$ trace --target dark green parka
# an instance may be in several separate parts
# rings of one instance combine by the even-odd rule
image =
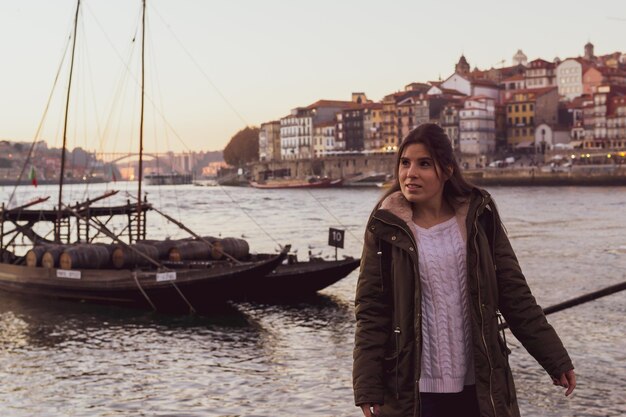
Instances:
[[[419,380],[421,363],[421,297],[416,242],[408,223],[412,221],[411,204],[398,192],[389,196],[372,215],[367,226],[355,301],[357,324],[355,338],[353,381],[356,406],[366,403],[381,404],[381,416],[420,417],[419,392]],[[474,189],[469,199],[456,208],[457,219],[467,243],[467,273],[477,396],[482,417],[520,416],[514,386],[507,358],[509,352],[498,331],[498,312],[501,312],[513,333],[526,349],[550,375],[559,375],[574,368],[561,341],[537,304],[527,284],[489,194],[485,190]]]

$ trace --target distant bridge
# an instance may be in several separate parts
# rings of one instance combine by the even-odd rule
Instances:
[[[97,159],[107,163],[115,164],[125,159],[129,159],[135,157],[139,158],[139,153],[122,153],[100,152],[96,152],[95,155]],[[162,153],[143,153],[143,157],[150,157],[157,160],[169,160],[172,154]]]

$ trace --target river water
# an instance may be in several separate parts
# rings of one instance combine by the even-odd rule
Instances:
[[[234,304],[232,312],[213,317],[168,316],[155,313],[13,297],[0,293],[0,416],[34,416],[360,416],[360,411],[352,403],[351,360],[354,332],[353,303],[356,272],[308,301],[284,305]],[[493,188],[489,190],[496,200],[519,259],[539,304],[545,306],[626,280],[626,188]],[[145,187],[150,201],[203,235],[244,236],[258,252],[273,252],[280,244],[291,243],[301,259],[311,253],[334,257],[334,249],[327,247],[328,227],[346,229],[346,246],[338,255],[359,256],[365,222],[380,192],[374,189],[284,190],[258,190],[246,188],[175,186],[171,187]],[[578,376],[578,386],[572,398],[566,398],[509,332],[508,340],[513,352],[511,361],[523,416],[626,416],[624,389],[626,385],[626,291],[549,316],[571,354]],[[174,225],[161,221],[156,213],[149,213],[149,235],[154,237],[183,236]],[[17,197],[21,204],[43,194],[55,201],[54,187],[20,187]],[[88,194],[95,197],[107,188],[134,190],[132,182],[92,186]],[[66,201],[80,200],[85,190],[69,185],[64,194]],[[0,187],[0,198],[5,202],[12,189]],[[127,197],[119,195],[110,199],[124,202]]]

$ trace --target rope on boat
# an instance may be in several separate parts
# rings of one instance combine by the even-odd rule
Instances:
[[[127,244],[105,228],[107,227],[101,227],[97,224],[95,224],[96,228],[101,232],[116,241],[123,246],[148,260],[161,269],[170,270],[158,262]],[[140,291],[152,308],[156,311],[158,310],[140,284],[135,270],[132,274],[135,281]],[[171,282],[172,285],[189,308],[189,310],[192,314],[196,314],[196,310],[180,289],[175,282]],[[74,215],[80,219],[87,220],[82,216],[70,207],[66,206],[67,209]],[[183,225],[179,224],[180,227],[184,228],[192,234],[207,243],[210,243],[197,235]],[[153,208],[157,212],[172,221],[178,224],[175,220],[170,218],[169,216]],[[223,254],[239,263],[242,263],[226,253]]]
[[[132,275],[140,291],[146,300],[150,305],[154,311],[158,310],[142,287],[138,279],[136,271],[132,271]]]
[[[546,315],[550,314],[570,308],[590,301],[622,291],[626,289],[626,281],[606,287],[602,289],[576,297],[546,308],[543,310]],[[500,329],[505,329],[509,327],[507,322],[500,323]]]

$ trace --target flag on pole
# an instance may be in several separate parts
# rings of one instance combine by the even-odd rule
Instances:
[[[29,178],[34,186],[37,187],[38,183],[37,182],[36,172],[34,166],[31,166],[31,169],[29,174]]]

